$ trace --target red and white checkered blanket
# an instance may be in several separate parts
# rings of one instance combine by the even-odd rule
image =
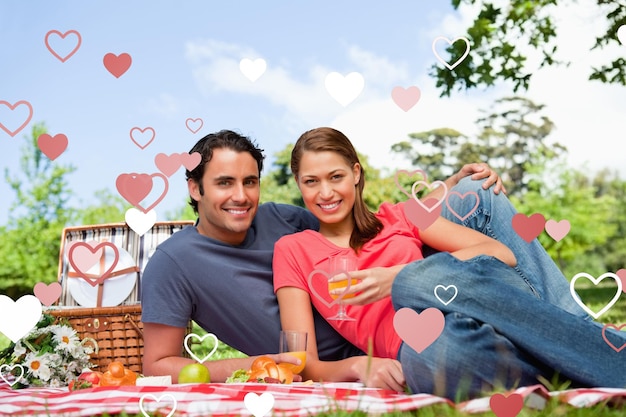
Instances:
[[[384,390],[365,388],[357,384],[317,384],[313,385],[247,384],[185,384],[162,387],[103,387],[70,392],[65,388],[26,389],[16,390],[0,380],[0,415],[67,416],[92,416],[122,413],[145,415],[156,412],[166,416],[193,416],[210,415],[219,417],[237,415],[261,417],[266,415],[295,416],[304,416],[336,410],[361,410],[373,413],[413,410],[435,404],[446,404],[468,413],[494,411],[517,407],[542,408],[551,396],[574,407],[587,407],[607,400],[622,404],[626,398],[626,389],[583,389],[558,392],[549,392],[540,385],[521,388],[513,392],[481,398],[458,404],[443,398],[425,394],[406,395]]]

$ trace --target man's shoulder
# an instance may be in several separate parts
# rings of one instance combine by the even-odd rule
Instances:
[[[283,222],[286,222],[300,230],[313,228],[315,229],[319,228],[317,219],[306,209],[298,206],[283,203],[265,202],[267,203],[260,204],[257,213],[256,218],[263,221],[268,220],[277,219]]]

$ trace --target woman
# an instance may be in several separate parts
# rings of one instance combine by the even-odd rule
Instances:
[[[369,297],[375,301],[365,305],[349,305],[347,312],[355,321],[329,321],[345,338],[363,350],[372,352],[375,358],[356,357],[334,362],[318,361],[315,338],[309,342],[304,378],[328,381],[360,380],[370,385],[402,391],[406,381],[412,392],[427,392],[458,400],[477,395],[484,389],[536,384],[540,376],[551,380],[555,370],[576,384],[620,387],[626,384],[626,367],[623,360],[610,363],[614,353],[603,340],[601,327],[537,297],[532,288],[521,281],[514,253],[504,244],[483,234],[440,218],[425,230],[418,230],[404,215],[404,204],[382,204],[377,214],[369,212],[363,201],[364,174],[356,153],[349,140],[339,131],[329,128],[318,128],[302,134],[292,152],[291,168],[306,206],[320,221],[319,232],[307,231],[283,237],[276,243],[274,255],[274,282],[280,307],[282,328],[293,330],[304,330],[313,335],[312,307],[316,308],[324,317],[333,316],[336,308],[327,292],[326,276],[311,271],[325,269],[330,257],[339,254],[355,254],[359,272],[350,275],[362,277],[385,268],[388,276],[402,270],[393,282],[392,295]],[[445,327],[438,339],[419,354],[401,340],[393,328],[394,310],[409,307],[419,312],[429,307],[439,307],[445,315]],[[449,304],[437,303],[435,286],[455,284],[458,290],[456,299]],[[422,260],[422,244],[442,252]],[[626,341],[623,333],[614,332],[613,337]],[[352,292],[364,289],[357,283]]]

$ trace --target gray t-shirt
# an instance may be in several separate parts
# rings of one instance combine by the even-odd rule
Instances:
[[[280,327],[279,309],[273,286],[272,263],[274,244],[282,236],[307,229],[318,229],[318,222],[309,212],[299,207],[281,204],[267,203],[261,204],[243,243],[237,247],[207,237],[198,233],[196,227],[190,226],[174,234],[157,248],[143,272],[141,285],[142,321],[180,327],[185,327],[191,318],[208,332],[215,334],[221,341],[251,356],[277,352]],[[319,355],[322,360],[335,360],[364,353],[342,338],[313,308]]]

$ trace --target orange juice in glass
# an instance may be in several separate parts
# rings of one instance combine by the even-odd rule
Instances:
[[[330,278],[336,277],[338,275],[344,275],[344,278],[337,281],[328,282],[329,291],[338,288],[347,288],[349,276],[346,276],[349,272],[357,270],[357,260],[355,256],[341,254],[330,257],[329,260]],[[354,297],[354,294],[347,295],[343,294],[330,294],[331,298],[336,299],[339,306],[339,309],[336,315],[331,317],[327,317],[328,320],[346,320],[350,321],[355,319],[348,316],[345,305],[342,303],[342,299]],[[355,285],[359,281],[355,279],[350,279],[350,286]]]
[[[307,331],[283,331],[280,332],[279,353],[286,353],[301,360],[301,365],[287,364],[289,363],[283,364],[290,366],[295,375],[301,373],[305,366],[306,362]]]

